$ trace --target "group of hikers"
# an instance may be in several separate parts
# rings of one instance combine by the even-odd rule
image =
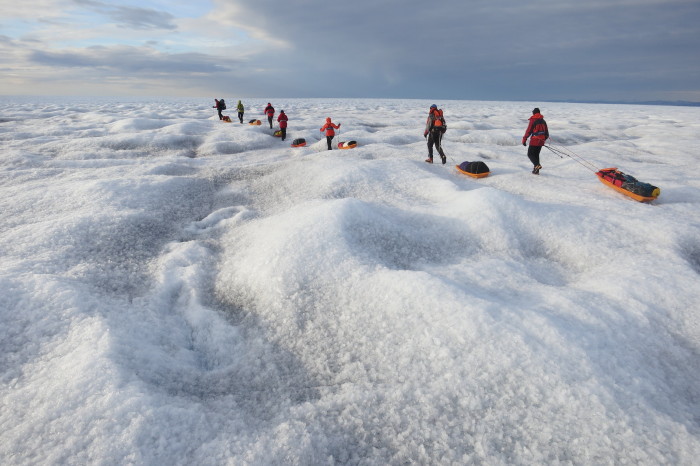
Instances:
[[[532,174],[538,175],[541,168],[540,159],[540,152],[546,141],[549,137],[548,126],[539,108],[535,107],[532,112],[532,116],[529,119],[528,125],[522,140],[523,146],[527,146],[527,140],[530,139],[527,155],[533,166]],[[446,164],[446,158],[441,144],[443,134],[447,131],[447,126],[442,109],[437,109],[437,105],[433,104],[430,108],[424,132],[424,136],[427,140],[428,150],[428,157],[425,161],[428,163],[433,163],[433,145],[440,155],[442,164]]]
[[[540,151],[549,137],[548,126],[539,108],[534,108],[528,122],[528,126],[522,139],[523,146],[527,146],[527,140],[530,139],[527,155],[533,166],[532,174],[537,175],[542,167],[540,163]],[[428,154],[427,163],[433,163],[433,151],[436,150],[440,156],[442,164],[446,164],[447,159],[442,147],[442,138],[447,129],[447,126],[443,111],[434,104],[430,106],[423,137],[427,139]],[[329,116],[324,125],[320,128],[320,132],[325,132],[328,150],[332,150],[332,141],[335,136],[335,130],[340,128],[340,124],[334,124]],[[286,140],[286,133],[288,117],[282,109],[277,119],[280,130],[282,140]],[[215,104],[220,120],[229,118],[221,113],[227,108],[224,99],[215,99]],[[273,128],[273,121],[275,113],[274,108],[269,101],[264,111],[271,129]],[[237,106],[239,122],[243,124],[244,106],[239,99]]]
[[[223,115],[222,111],[227,109],[227,107],[224,99],[214,99],[215,103],[216,104],[212,107],[217,109],[218,115],[220,120],[230,121],[230,117]],[[237,105],[238,117],[241,123],[243,123],[244,107],[240,99]]]

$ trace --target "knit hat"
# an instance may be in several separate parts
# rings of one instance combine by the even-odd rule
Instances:
[[[534,108],[532,112],[534,114],[532,115],[539,113],[540,113],[540,109],[536,107],[537,108]]]

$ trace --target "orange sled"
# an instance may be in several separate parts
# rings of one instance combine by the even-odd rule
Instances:
[[[474,162],[464,162],[460,165],[456,165],[455,168],[461,173],[469,176],[475,178],[482,178],[487,177],[490,173],[488,166],[484,163],[480,161]]]
[[[351,149],[356,147],[357,146],[357,142],[355,141],[350,141],[346,142],[342,142],[338,143],[337,147],[340,149]]]
[[[469,176],[475,178],[482,178],[486,177],[491,173],[489,172],[485,172],[476,174],[461,170],[459,166],[460,165],[455,165],[456,169],[461,173]]]
[[[639,202],[650,202],[656,199],[660,194],[660,189],[647,183],[640,183],[635,178],[625,174],[616,168],[608,168],[599,170],[596,174],[602,183],[627,196]],[[625,188],[634,187],[637,193]],[[639,186],[646,189],[637,189]]]

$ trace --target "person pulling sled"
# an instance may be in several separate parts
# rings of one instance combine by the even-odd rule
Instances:
[[[222,111],[226,109],[226,105],[224,99],[215,99],[215,105],[212,107],[217,109],[218,115],[220,120],[223,120],[224,118]]]
[[[245,110],[244,106],[241,101],[242,100],[239,100],[237,105],[238,117],[241,124],[243,124],[243,119]]]
[[[529,144],[527,155],[533,166],[532,174],[538,175],[540,170],[542,167],[540,163],[540,154],[541,150],[549,136],[547,124],[542,115],[539,108],[534,108],[525,133],[522,140],[523,147],[527,145],[527,139],[530,138],[530,146]]]
[[[429,163],[433,163],[433,147],[434,145],[441,157],[442,164],[446,164],[446,157],[441,145],[442,136],[446,131],[447,127],[442,110],[437,108],[436,104],[431,105],[424,133],[424,137],[427,138],[428,152],[428,157],[425,161]]]
[[[286,132],[287,128],[288,118],[284,111],[285,110],[281,110],[277,120],[279,124],[281,135],[281,139],[283,142],[286,138]]]
[[[327,142],[328,150],[332,150],[332,140],[335,135],[334,129],[340,129],[340,122],[337,126],[332,122],[330,117],[326,117],[326,123],[320,129],[321,132],[325,132]]]
[[[265,108],[264,112],[267,117],[270,128],[271,130],[273,127],[273,120],[275,112],[275,110],[271,103],[268,103],[266,108]]]

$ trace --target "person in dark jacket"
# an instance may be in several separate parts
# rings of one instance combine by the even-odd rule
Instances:
[[[269,124],[271,129],[273,128],[273,119],[275,112],[275,110],[271,103],[268,103],[266,108],[265,108],[264,112],[267,116]]]
[[[288,118],[284,111],[285,110],[281,110],[277,120],[278,121],[281,133],[281,139],[283,142],[286,138],[286,130],[287,126]]]
[[[331,142],[335,135],[334,129],[340,129],[340,123],[336,125],[332,122],[330,117],[326,117],[326,122],[320,129],[321,133],[325,131],[327,142],[328,150],[332,150]]]
[[[429,163],[433,163],[433,145],[434,145],[441,157],[442,164],[446,164],[446,157],[441,146],[442,137],[446,130],[446,123],[443,115],[443,111],[437,108],[436,104],[431,105],[424,132],[424,137],[427,138],[429,158],[424,161]]]
[[[226,105],[224,99],[215,99],[215,105],[212,107],[217,109],[218,115],[220,120],[223,120],[224,118],[222,111],[226,109]]]
[[[540,163],[540,154],[541,150],[549,136],[547,124],[542,115],[539,108],[534,108],[525,133],[522,139],[523,146],[527,146],[527,139],[530,138],[530,143],[527,154],[529,159],[533,164],[532,174],[539,174],[539,172],[542,167]]]

